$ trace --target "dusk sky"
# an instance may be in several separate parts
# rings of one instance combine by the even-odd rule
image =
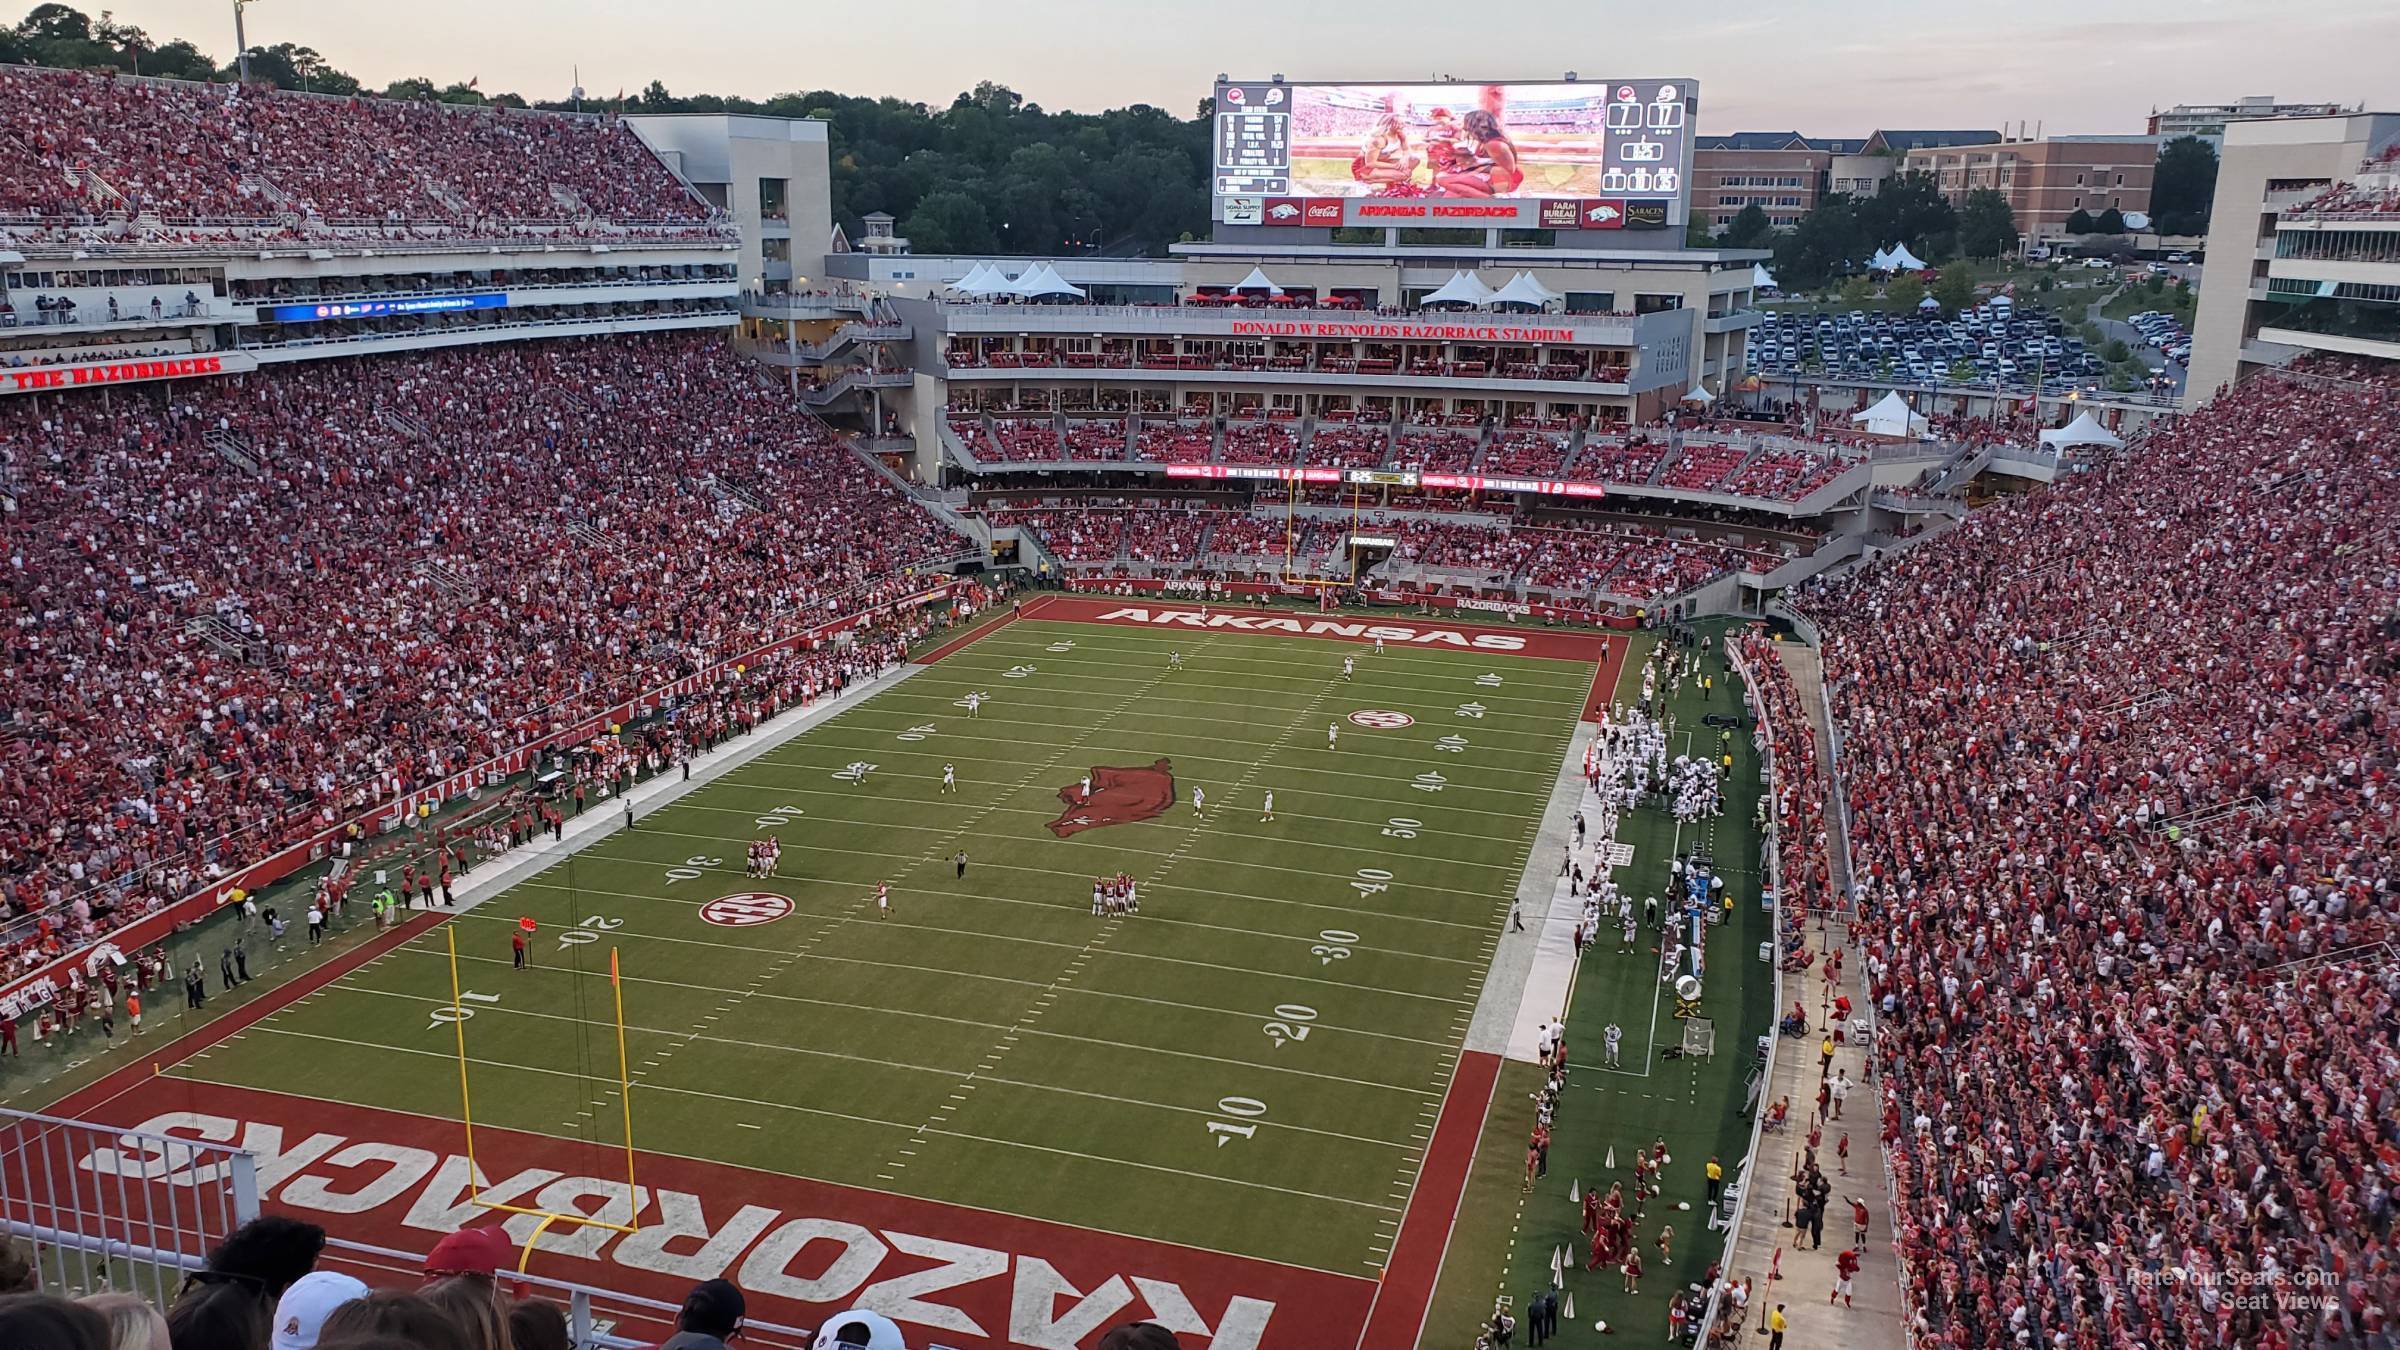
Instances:
[[[764,96],[810,87],[939,103],[989,78],[1049,108],[1085,111],[1143,101],[1187,114],[1218,75],[1369,81],[1449,75],[1465,79],[1681,75],[1700,80],[1704,132],[1785,128],[1847,136],[1878,128],[2043,126],[2051,133],[2138,133],[2150,107],[2255,94],[2400,108],[2400,4],[2392,0],[2312,0],[2305,4],[2186,0],[2021,0],[2002,6],[1919,0],[1794,0],[1742,17],[1716,7],[1457,3],[1295,4],[1288,0],[1052,0],[835,5],[758,0],[430,0],[377,4],[355,0],[256,0],[247,18],[252,43],[300,42],[375,87],[414,74],[539,97],[563,95],[578,64],[587,93],[605,99],[660,78],[674,91]],[[220,0],[108,0],[107,7],[161,39],[187,37],[221,60],[233,50],[231,5]]]

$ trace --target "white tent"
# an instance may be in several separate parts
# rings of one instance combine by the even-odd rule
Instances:
[[[968,296],[979,296],[991,294],[998,285],[1003,284],[1005,280],[991,264],[978,261],[966,275],[950,285],[949,289]]]
[[[1457,271],[1442,287],[1424,297],[1421,304],[1451,303],[1478,305],[1489,303],[1495,294],[1472,274],[1464,271]]]
[[[1927,419],[1915,413],[1896,391],[1892,391],[1871,408],[1853,415],[1851,420],[1869,434],[1907,437],[1921,435],[1930,428]]]
[[[1928,266],[1907,249],[1904,243],[1896,243],[1887,251],[1877,254],[1883,261],[1882,270],[1905,271],[1921,271]]]
[[[1283,294],[1283,289],[1266,276],[1262,268],[1254,267],[1248,275],[1231,289],[1236,292],[1262,290],[1275,295]]]
[[[1545,287],[1528,272],[1520,272],[1490,297],[1490,304],[1520,304],[1539,309],[1551,301],[1560,298],[1560,294]]]
[[[2089,411],[2085,409],[2066,427],[2043,430],[2038,437],[2042,445],[2063,450],[2077,445],[2099,445],[2121,449],[2126,442],[2096,422]]]
[[[1884,250],[1879,248],[1864,264],[1868,271],[1884,271],[1893,270],[1889,254]]]
[[[1037,263],[1027,268],[1003,293],[1022,298],[1034,298],[1046,296],[1064,296],[1083,297],[1086,293],[1063,280],[1055,270],[1045,263]]]
[[[1920,300],[1917,307],[1919,311],[1936,311],[1942,308],[1941,302],[1929,295]]]
[[[1695,403],[1704,405],[1715,401],[1716,396],[1702,384],[1695,383],[1682,398],[1683,402]]]
[[[1779,283],[1770,271],[1761,264],[1754,264],[1753,275],[1753,289],[1764,290],[1780,290]]]

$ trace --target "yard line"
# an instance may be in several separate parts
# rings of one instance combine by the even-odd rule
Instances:
[[[1398,1212],[1395,1206],[1202,1173],[1197,1173],[1170,1167],[979,1135],[937,1127],[927,1133],[1014,1148],[1164,1173],[1179,1176],[1384,1212]]]
[[[998,1030],[1005,1024],[863,1003],[852,1000],[828,1000],[750,990],[751,997],[776,1001],[844,1008]],[[1088,998],[1102,998],[1223,1015],[1263,1022],[1267,1017],[1238,1009],[1192,1004],[1106,990],[1075,988],[1058,991]],[[738,992],[730,987],[696,983],[689,980],[663,980],[626,974],[619,977],[630,983],[654,984],[677,989]],[[1361,1035],[1447,1049],[1455,1045],[1457,1040],[1433,1041],[1353,1028],[1330,1028]],[[397,950],[415,951],[447,960],[447,952],[413,943]],[[501,958],[461,954],[459,960],[492,965],[508,964]],[[542,973],[591,974],[562,967],[537,965],[528,968]],[[1394,991],[1371,985],[1342,986],[1357,992],[1390,993]],[[1087,1039],[1060,1033],[1037,1033],[1067,1040]],[[367,989],[346,979],[337,985]]]
[[[1162,888],[1224,898],[1331,911],[1338,914],[1370,916],[1380,921],[1397,921],[1480,932],[1489,930],[1489,922],[1466,922],[1405,914],[1392,910],[1293,900],[1170,883],[1152,883]],[[515,883],[515,887],[568,891],[572,893],[613,895],[641,901],[660,901],[698,906],[708,901],[610,891],[551,882],[527,880]],[[1036,901],[961,891],[940,891],[940,897],[1033,905],[1076,913],[1079,908],[1070,898],[1057,901]],[[775,877],[779,880],[811,881],[837,887],[866,886],[865,882],[797,873]],[[1243,928],[1259,936],[1314,943],[1318,939]],[[732,868],[702,869],[734,876]],[[1089,886],[1088,878],[1072,878],[1081,886]],[[1497,897],[1470,896],[1490,900]]]
[[[1201,860],[1216,866],[1248,868],[1286,873],[1318,880],[1339,880],[1341,873],[1215,857]],[[989,869],[1021,872],[1040,876],[1061,878],[1077,886],[1088,887],[1090,876],[1047,867],[984,861],[976,865]],[[640,832],[644,837],[689,840],[713,844],[726,842],[726,836],[644,827]],[[1419,883],[1407,883],[1413,890],[1491,901],[1504,894]],[[888,859],[898,862],[922,862],[922,855],[847,847],[837,850],[844,856]],[[787,874],[791,879],[822,881],[839,885],[866,884],[842,878],[795,872]],[[656,861],[617,854],[607,856],[613,860],[635,865],[656,865]],[[721,866],[696,870],[733,873],[734,869]],[[1387,916],[1389,910],[1351,910]],[[1372,850],[1352,849],[1352,853],[1365,854]],[[964,839],[964,832],[952,832]],[[1155,850],[1136,850],[1155,854]]]
[[[809,815],[788,821],[794,828],[806,824],[830,824],[883,830],[890,829],[948,834],[956,833],[953,825],[918,825],[879,820],[855,820],[827,815]],[[712,806],[690,801],[681,801],[654,811],[654,817],[673,811],[698,811],[754,818],[759,814],[754,808]],[[1279,834],[1267,840],[1280,845],[1331,849],[1354,854],[1371,851],[1360,846]],[[1381,826],[1383,821],[1321,816],[1292,811],[1278,811],[1278,820]],[[1444,857],[1444,865],[1499,871],[1520,871],[1506,863]],[[992,814],[1014,814],[1050,817],[1057,813],[1049,807],[990,807]],[[823,794],[844,799],[857,799],[856,792],[830,792]],[[1136,852],[1162,853],[1167,850],[1132,849]],[[893,800],[887,796],[870,799],[880,803]],[[740,836],[701,836],[729,840]]]
[[[1105,666],[1112,663],[1084,656],[1085,639],[1078,635],[1076,652],[1049,652],[1037,637],[1010,644],[989,640],[977,644],[977,651],[1011,653],[990,660],[992,668],[1021,655],[1024,664],[1037,664],[1046,656],[1051,664]],[[1563,663],[1526,657],[1518,653],[1477,650],[1486,659],[1511,666],[1526,686],[1537,688],[1552,686],[1579,695],[1586,680],[1580,676],[1562,681],[1551,668]],[[1446,653],[1447,661],[1392,661],[1392,651],[1381,658],[1373,658],[1365,673],[1378,681],[1418,673],[1440,678],[1456,675],[1456,661],[1468,653]],[[1313,659],[1281,660],[1261,654],[1230,651],[1221,647],[1204,659],[1207,667],[1283,666],[1321,674],[1327,663]],[[1106,650],[1156,657],[1157,645],[1155,640],[1111,645]],[[1241,630],[1208,630],[1210,635],[1241,636]],[[952,669],[971,669],[971,665],[953,660]],[[1186,668],[1199,668],[1203,662],[1196,655]],[[1595,665],[1596,658],[1563,664]],[[1098,679],[1128,679],[1132,676],[1087,676]]]
[[[751,782],[730,774],[710,780],[707,786],[712,790],[721,786],[785,796],[797,795],[859,801],[860,793],[851,789],[825,789],[792,784]],[[1379,809],[1391,810],[1391,801],[1336,792],[1292,788],[1293,795],[1303,797],[1325,797],[1343,801],[1372,803]],[[888,791],[866,800],[934,808],[947,806],[945,798],[902,797]],[[1520,811],[1492,811],[1468,807],[1445,807],[1451,811],[1505,820],[1513,824],[1522,822],[1525,814]],[[1031,814],[1047,816],[1056,813],[1049,807],[1013,807],[997,804],[985,809],[994,814]],[[1311,816],[1307,818],[1335,823],[1381,825],[1381,819],[1337,816]],[[922,777],[895,775],[883,780],[887,784],[937,781],[931,774]],[[1382,779],[1398,787],[1407,780]],[[684,804],[680,801],[660,810],[674,809]],[[1505,843],[1497,838],[1487,842]]]
[[[1025,1080],[1018,1080],[953,1068],[845,1054],[776,1042],[765,1042],[711,1033],[695,1034],[691,1032],[627,1023],[626,1031],[733,1047],[849,1061],[911,1072],[956,1077],[965,1073],[969,1078],[1070,1095],[1121,1101],[1202,1116],[1217,1116],[1223,1113],[1211,1109],[1178,1107],[1166,1103],[1120,1098]],[[1399,1085],[1243,1060],[1236,1060],[1139,1044],[1041,1030],[1028,1027],[1022,1033],[1053,1039],[1239,1066],[1403,1093],[1416,1091]],[[488,1005],[477,1012],[583,1025],[587,1019],[502,1005]],[[359,992],[419,1003],[428,1001],[407,993],[358,986]],[[1407,1145],[1318,1130],[1305,1131],[1392,1147]],[[636,1085],[645,1088],[664,1086],[646,1077]],[[415,1051],[411,1047],[387,1046],[385,1042],[367,1041],[359,1043]],[[1011,1025],[985,1023],[988,1028]]]
[[[1304,772],[1332,777],[1372,780],[1396,787],[1404,787],[1408,780],[1385,774],[1365,773],[1295,764],[1284,767],[1286,772]],[[1505,796],[1547,798],[1547,794],[1528,790],[1477,786],[1472,791]],[[1081,748],[1125,756],[1155,755],[1155,749],[1136,747],[1086,747]],[[1187,753],[1179,758],[1210,764],[1246,766],[1245,761]],[[732,772],[711,781],[782,789],[786,785],[757,783]],[[884,754],[940,758],[940,752],[908,748],[881,749]],[[766,765],[796,770],[804,767],[790,762],[768,761],[763,756],[744,767],[753,768]],[[1484,812],[1504,816],[1512,821],[1522,821],[1524,812]],[[1511,778],[1525,775],[1498,769]],[[814,773],[817,766],[807,766],[805,771]],[[1350,752],[1330,752],[1346,756]]]
[[[1554,726],[1561,716],[1573,710],[1574,698],[1564,694],[1552,699],[1509,698],[1470,684],[1443,689],[1414,687],[1398,688],[1378,683],[1351,685],[1360,701],[1421,702],[1429,698],[1436,703],[1455,697],[1484,707],[1481,718],[1461,718],[1490,725],[1495,719],[1537,721]],[[1248,713],[1282,711],[1281,707],[1262,707],[1260,699],[1217,699],[1171,696],[1150,696],[1134,716],[1187,716],[1183,714],[1148,711],[1166,705],[1194,705],[1205,708],[1238,709]],[[1056,683],[1025,687],[1029,696],[1012,702],[1013,706],[1035,708],[1053,706],[1039,699],[1040,694],[1072,681],[1097,678],[1066,673]],[[877,697],[900,701],[911,698],[947,703],[952,701],[939,692],[895,689]],[[1532,703],[1545,709],[1540,712],[1514,712],[1493,706],[1487,699],[1507,702]],[[1004,717],[998,720],[1015,724],[1070,727],[1076,724],[1055,724],[1039,720]],[[1511,735],[1536,734],[1521,730],[1492,727]],[[819,731],[837,725],[839,718],[820,724]],[[1285,692],[1260,690],[1261,695]]]
[[[1292,1262],[1256,1256],[1148,1234],[1132,1233],[1078,1221],[1073,1226],[1107,1236],[1154,1243],[1293,1270],[1341,1276],[1341,1272]],[[327,1095],[305,1099],[273,1089],[254,1089],[298,1100],[320,1100],[445,1125],[462,1124],[456,1116],[354,1101]],[[852,1186],[876,1194],[901,1194],[776,1167],[762,1167],[731,1164],[744,1171]],[[1017,1210],[1002,1209],[988,1204],[962,1205],[952,1206],[964,1212],[990,1214],[1055,1224],[1060,1220]],[[727,1166],[721,1159],[637,1145],[645,1155]],[[188,1081],[216,1083],[220,1080],[184,1073],[170,1066],[163,1075]]]
[[[1489,925],[1399,915],[1389,911],[1285,901],[1270,897],[1189,887],[1173,887],[1192,893],[1265,903],[1289,903],[1331,909],[1338,913],[1355,914],[1456,928],[1487,930]],[[585,886],[570,887],[556,882],[521,881],[508,889],[525,888],[568,891],[574,894],[599,896],[652,903],[665,903],[697,907],[706,905],[708,900],[628,892]],[[1145,922],[1240,934],[1270,940],[1313,946],[1322,939],[1316,934],[1288,934],[1267,930],[1203,923],[1198,921],[1144,913]],[[1071,900],[1045,901],[961,891],[939,891],[941,899],[962,899],[1024,906],[1073,914],[1083,913],[1083,908]],[[1382,954],[1479,968],[1482,963],[1468,959],[1398,948],[1379,948]],[[645,934],[669,941],[698,941]],[[817,917],[822,911],[806,911]],[[480,914],[480,909],[461,913]],[[821,880],[813,878],[792,878],[800,880]],[[716,869],[730,874],[730,869]],[[756,952],[755,947],[742,948]]]

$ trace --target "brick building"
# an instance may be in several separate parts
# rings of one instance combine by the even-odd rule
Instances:
[[[1945,198],[1958,205],[1976,188],[1994,188],[2009,200],[2021,233],[2034,241],[2062,236],[2068,219],[2079,209],[2096,216],[2112,208],[2127,214],[2148,212],[2160,138],[2148,135],[2058,136],[1971,146],[1924,147],[1907,151],[1902,160],[1905,171],[1932,173]]]
[[[1903,155],[1922,147],[1998,143],[2001,133],[1987,130],[1878,131],[1865,138],[1809,137],[1795,131],[1738,133],[1699,137],[1695,144],[1692,178],[1692,215],[1721,229],[1749,204],[1759,205],[1776,228],[1791,229],[1828,194],[1873,195],[1900,167]]]

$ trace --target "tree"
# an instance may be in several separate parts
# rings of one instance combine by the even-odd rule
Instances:
[[[987,252],[993,250],[994,234],[980,199],[964,191],[945,191],[926,196],[907,217],[901,231],[918,251],[935,254]]]
[[[1862,306],[1873,297],[1874,287],[1872,281],[1864,275],[1856,275],[1849,278],[1843,283],[1840,293],[1843,301],[1853,307]]]
[[[1919,275],[1904,272],[1892,279],[1885,287],[1885,296],[1893,308],[1903,313],[1913,312],[1926,294],[1926,287]]]
[[[286,42],[270,47],[254,47],[249,51],[250,77],[253,82],[269,84],[277,88],[345,95],[360,93],[361,86],[356,79],[331,67],[315,49]],[[222,78],[230,80],[239,77],[237,66],[222,72]]]
[[[1767,245],[1774,237],[1774,227],[1762,207],[1754,202],[1742,207],[1722,233],[1722,244],[1734,248],[1758,248]]]
[[[1954,262],[1943,268],[1931,291],[1932,296],[1952,315],[1973,306],[1976,292],[1976,282],[1973,269],[1963,262]]]
[[[2111,207],[2103,212],[2094,223],[2094,227],[2097,232],[2105,234],[2123,234],[2127,229],[2123,215],[2118,209]]]
[[[1956,253],[1957,216],[1931,173],[1913,171],[1892,177],[1877,194],[1859,200],[1856,210],[1861,227],[1874,247],[1902,243],[1928,262],[1940,262]]]
[[[1718,240],[1712,232],[1706,216],[1695,212],[1687,217],[1685,243],[1686,248],[1711,248],[1718,246]]]
[[[2206,233],[2219,165],[2219,155],[2208,142],[2190,135],[2172,139],[2162,146],[2156,163],[2151,198],[2151,218],[2161,234],[2190,235]]]
[[[1775,272],[1788,291],[1820,288],[1870,254],[1877,245],[1868,241],[1855,198],[1839,193],[1826,197],[1791,230],[1775,241]]]
[[[1979,188],[1970,192],[1959,210],[1957,228],[1959,251],[1966,256],[1976,258],[1997,258],[2017,244],[2018,231],[2012,208],[2004,195],[1992,188]]]
[[[2131,353],[2126,343],[2121,339],[2112,338],[2105,344],[2100,353],[2102,360],[2111,364],[2118,364],[2128,360]]]
[[[2064,228],[2069,234],[2085,235],[2097,232],[2097,226],[2093,217],[2085,209],[2079,208],[2066,220]]]

